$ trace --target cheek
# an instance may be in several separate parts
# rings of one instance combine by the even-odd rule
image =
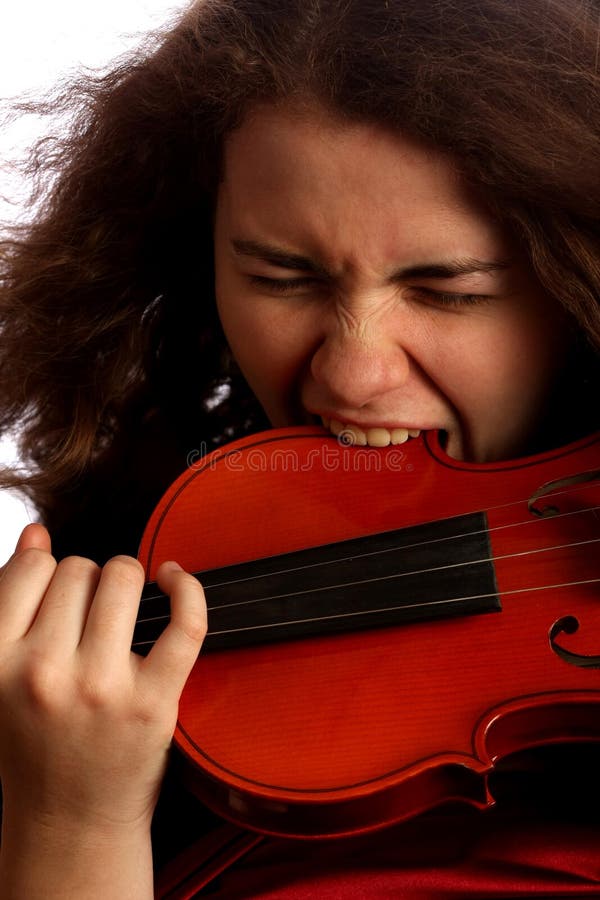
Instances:
[[[239,365],[244,368],[244,360],[260,359],[261,355],[267,351],[272,340],[271,333],[260,311],[260,306],[247,296],[225,267],[221,268],[217,265],[215,284],[217,310],[227,340],[235,358]]]
[[[452,389],[467,437],[468,456],[480,462],[512,457],[526,451],[538,430],[564,357],[565,341],[561,334],[554,330],[545,334],[538,320],[516,318],[503,321],[486,335],[479,330],[477,340],[464,355],[462,365],[455,356],[454,370],[448,362],[448,385],[452,380]]]
[[[544,327],[543,319],[536,317],[516,322],[513,326],[506,329],[496,351],[498,369],[502,369],[498,376],[503,379],[507,393],[522,392],[525,403],[533,398],[539,401],[552,389],[565,361],[568,350],[568,335],[563,327]]]
[[[288,314],[257,297],[242,297],[221,292],[218,296],[217,303],[223,328],[233,355],[250,386],[273,424],[281,424],[282,408],[290,403],[288,399],[304,368],[304,353],[301,329],[294,325],[293,314]]]
[[[436,334],[435,351],[430,358],[426,374],[456,411],[466,431],[478,446],[501,433],[507,436],[515,429],[521,432],[528,420],[534,418],[553,386],[561,358],[554,342],[540,335],[539,321],[533,324],[527,319],[483,315],[469,318],[469,328],[448,328]]]
[[[446,361],[447,370],[455,372],[465,391],[473,396],[484,395],[492,402],[522,396],[525,402],[529,395],[541,395],[552,385],[564,359],[563,338],[559,332],[548,332],[544,334],[538,319],[516,316],[502,321],[492,320],[482,323],[483,327],[474,328],[467,345],[462,347],[460,353],[454,352]]]

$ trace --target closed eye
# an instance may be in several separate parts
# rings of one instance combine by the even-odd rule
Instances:
[[[286,294],[305,287],[312,286],[318,283],[318,279],[309,276],[296,278],[282,279],[275,279],[264,276],[252,275],[250,278],[251,283],[269,290],[275,293]]]
[[[457,293],[441,292],[419,288],[414,288],[413,293],[419,300],[447,307],[455,307],[481,305],[491,302],[494,298],[489,295],[484,295],[468,293]]]
[[[418,300],[450,308],[456,308],[462,306],[469,306],[482,305],[489,302],[494,298],[489,295],[484,295],[468,293],[454,293],[437,291],[421,288],[415,288],[411,290]],[[305,276],[293,278],[280,279],[256,275],[250,275],[250,283],[276,294],[286,295],[308,287],[315,287],[323,282],[313,276]]]

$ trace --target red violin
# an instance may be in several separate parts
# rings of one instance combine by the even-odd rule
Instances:
[[[174,559],[198,574],[207,592],[210,635],[183,694],[174,742],[187,758],[186,782],[205,803],[232,822],[268,833],[310,838],[355,833],[388,825],[453,798],[483,807],[492,803],[486,780],[497,762],[511,752],[554,742],[600,739],[600,434],[531,458],[488,464],[472,464],[447,458],[435,433],[386,449],[344,446],[317,427],[274,430],[237,441],[201,459],[177,480],[156,508],[141,542],[140,557],[150,580],[163,560]],[[142,602],[133,648],[147,650],[165,625],[169,605],[154,584],[148,584]]]

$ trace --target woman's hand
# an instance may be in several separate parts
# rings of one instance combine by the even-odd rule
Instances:
[[[27,526],[12,557],[0,573],[0,769],[8,827],[25,821],[66,834],[73,828],[95,835],[147,834],[164,770],[177,715],[179,697],[199,651],[206,629],[206,612],[202,589],[196,580],[173,563],[163,563],[157,577],[160,588],[171,597],[171,621],[146,659],[130,651],[144,577],[141,565],[131,557],[115,557],[101,569],[89,560],[71,556],[57,564],[51,554],[49,534],[39,525]]]

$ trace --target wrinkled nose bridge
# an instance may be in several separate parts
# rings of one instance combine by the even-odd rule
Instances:
[[[408,373],[409,364],[407,355],[401,341],[395,340],[383,322],[377,322],[355,322],[350,328],[347,321],[327,330],[311,361],[311,373],[316,382],[334,398],[335,402],[358,407],[386,392],[402,385]]]

